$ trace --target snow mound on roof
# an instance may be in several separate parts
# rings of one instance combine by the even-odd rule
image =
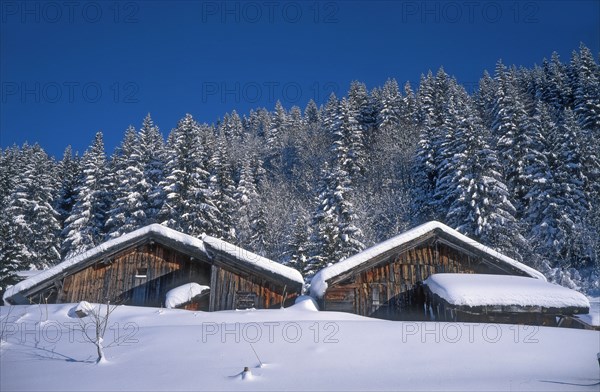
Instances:
[[[430,276],[423,282],[430,290],[451,304],[459,306],[488,306],[497,305],[540,306],[550,308],[577,307],[589,308],[590,304],[588,299],[581,293],[555,284],[532,278],[506,275],[438,273]]]
[[[297,297],[294,304],[294,305],[287,309],[295,310],[306,311],[320,311],[316,302],[312,297],[304,295]]]
[[[252,264],[263,270],[272,272],[285,277],[290,280],[303,284],[304,280],[299,271],[274,261],[261,256],[242,248],[236,246],[227,242],[205,234],[202,237],[202,241],[211,247],[219,250],[249,264]]]
[[[165,306],[170,309],[174,308],[191,301],[195,297],[205,291],[210,290],[210,286],[201,285],[197,283],[188,283],[175,288],[168,291],[166,294]]]
[[[484,245],[477,242],[440,222],[435,221],[431,221],[423,224],[367,249],[355,255],[334,264],[323,269],[316,274],[311,281],[310,292],[313,297],[319,298],[323,296],[328,286],[327,281],[334,277],[344,273],[376,256],[417,238],[436,229],[438,229],[454,237],[458,240],[466,243],[491,256],[501,260],[506,263],[521,270],[529,275],[542,281],[546,281],[545,276],[538,271],[500,253]]]

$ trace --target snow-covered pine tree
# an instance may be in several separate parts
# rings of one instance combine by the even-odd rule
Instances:
[[[11,221],[12,217],[5,212],[0,219],[0,297],[8,287],[15,284],[20,280],[16,273],[21,270],[29,269],[28,260],[30,258],[27,250],[25,246],[19,238],[17,232],[17,228]]]
[[[237,210],[235,217],[236,236],[239,243],[243,245],[247,243],[251,233],[251,220],[253,208],[259,201],[253,169],[251,165],[252,160],[251,157],[243,157],[240,172],[240,177],[237,185],[234,199]]]
[[[234,178],[234,173],[230,158],[228,144],[224,134],[218,134],[216,138],[214,150],[210,159],[210,187],[212,200],[217,208],[218,212],[216,216],[218,224],[214,229],[216,230],[214,235],[225,240],[231,241],[236,238],[236,234],[234,218],[237,212],[235,197],[236,192]]]
[[[154,223],[158,222],[158,215],[162,207],[164,200],[164,194],[163,189],[160,185],[163,180],[165,175],[164,171],[166,158],[165,151],[165,145],[163,137],[159,129],[152,120],[149,113],[144,120],[138,135],[139,151],[139,164],[142,171],[144,180],[142,186],[141,192],[143,201],[145,221],[144,220],[143,225]]]
[[[502,169],[510,194],[510,200],[522,200],[528,191],[527,184],[521,181],[525,178],[524,157],[526,153],[523,149],[523,133],[526,127],[528,115],[524,102],[517,85],[515,69],[508,71],[500,61],[497,66],[496,77],[498,87],[493,112],[492,130]]]
[[[251,165],[254,177],[256,182],[257,196],[254,202],[249,205],[249,230],[247,244],[249,249],[261,255],[267,256],[272,248],[270,231],[275,228],[268,226],[267,219],[268,210],[273,210],[274,197],[272,195],[272,187],[262,166],[262,162],[260,158],[256,157],[252,159]]]
[[[361,156],[355,152],[364,147],[358,145],[362,139],[360,125],[356,119],[348,101],[344,99],[335,106],[335,96],[331,96],[326,113],[327,120],[333,129],[333,141],[332,150],[334,157],[332,165],[325,165],[319,187],[316,210],[313,219],[315,229],[313,233],[311,259],[306,267],[305,273],[310,275],[327,263],[336,262],[356,253],[364,248],[362,241],[362,232],[357,225],[357,217],[352,203],[353,181],[358,181],[362,169],[360,160]],[[336,114],[340,117],[338,122],[328,116]]]
[[[600,264],[600,124],[600,66],[595,62],[591,52],[585,45],[581,44],[579,54],[574,55],[571,64],[571,69],[574,106],[574,111],[581,130],[579,134],[579,144],[582,148],[582,169],[585,180],[584,191],[591,205],[586,221],[586,227],[582,237],[588,242],[593,254],[592,258],[596,260],[587,264]]]
[[[445,138],[443,130],[444,105],[448,100],[448,93],[453,82],[441,67],[435,77],[429,71],[426,77],[422,74],[419,91],[417,96],[419,127],[420,127],[419,140],[415,156],[414,171],[417,185],[413,189],[414,195],[413,214],[414,224],[434,219],[442,219],[444,214],[437,210],[437,204],[434,196],[439,174],[437,170],[440,166],[440,158],[439,153],[441,144]]]
[[[564,108],[569,106],[569,96],[571,96],[570,87],[564,66],[560,61],[558,53],[553,52],[550,61],[544,60],[542,69],[543,77],[538,87],[538,97],[549,106],[551,114],[558,114]]]
[[[334,131],[333,152],[341,169],[347,174],[350,181],[354,183],[358,183],[364,173],[366,163],[366,154],[365,152],[363,128],[358,119],[359,112],[353,108],[350,100],[342,99],[339,105],[339,122],[340,126]]]
[[[331,93],[329,98],[324,108],[324,111],[322,116],[323,128],[324,132],[331,136],[335,134],[339,129],[341,125],[340,107],[340,103],[335,94]]]
[[[574,111],[578,121],[582,129],[591,133],[590,136],[598,138],[600,135],[600,66],[594,60],[592,53],[585,45],[581,44],[579,55],[574,55],[571,62],[572,72],[572,79],[571,83],[573,92],[574,102]]]
[[[139,147],[138,135],[134,127],[130,126],[127,130],[123,141],[111,159],[110,167],[112,182],[115,186],[112,190],[113,202],[107,218],[105,230],[108,238],[116,238],[124,234],[135,230],[143,226],[147,220],[145,213],[148,208],[145,196],[147,189],[141,162]]]
[[[13,222],[14,218],[7,213],[6,208],[18,182],[19,178],[18,174],[23,172],[22,167],[23,159],[21,159],[21,150],[18,146],[13,146],[0,151],[0,296],[8,286],[12,285],[18,281],[16,272],[29,267],[25,265],[27,258],[27,251],[18,238],[16,231],[16,227]],[[29,148],[26,144],[23,148]]]
[[[388,189],[397,185],[395,181],[397,177],[398,164],[401,160],[405,150],[401,147],[402,139],[401,135],[403,131],[401,123],[402,113],[402,97],[399,90],[398,85],[394,79],[388,79],[378,95],[380,111],[377,116],[377,125],[371,135],[371,139],[369,149],[369,163],[366,168],[365,176],[369,185],[364,186],[378,186],[384,189]]]
[[[361,161],[366,161],[368,158],[365,150],[372,144],[372,137],[377,124],[377,116],[379,109],[376,105],[376,101],[368,92],[365,84],[357,81],[353,81],[348,92],[348,98],[349,110],[357,123],[354,133],[355,155]]]
[[[38,269],[42,269],[51,266],[60,260],[59,243],[60,224],[58,212],[54,208],[54,202],[57,194],[55,164],[54,160],[47,155],[38,144],[22,150],[23,172],[19,173],[20,178],[17,183],[4,210],[4,219],[11,228],[5,228],[8,235],[15,235],[14,240],[18,245],[12,249],[21,252],[17,258],[20,265],[26,268],[34,267]]]
[[[470,111],[470,106],[467,106],[468,95],[462,86],[452,84],[448,92],[448,96],[442,114],[442,122],[440,125],[440,131],[444,136],[443,141],[439,142],[439,147],[437,152],[438,158],[438,166],[436,169],[437,176],[433,196],[436,210],[441,213],[446,213],[455,198],[459,196],[457,194],[458,188],[455,179],[456,173],[459,171],[461,154],[464,150],[464,141],[458,133],[460,125],[465,123],[465,116]]]
[[[372,135],[372,143],[374,150],[381,149],[386,145],[381,146],[377,143],[384,140],[386,144],[390,141],[395,139],[400,131],[400,123],[402,115],[402,97],[400,93],[398,85],[395,79],[388,79],[383,86],[381,93],[381,101],[379,105],[381,108],[377,115],[376,124],[376,131]],[[379,154],[374,154],[377,155],[371,159],[377,158]]]
[[[546,135],[554,131],[555,124],[552,120],[550,113],[552,109],[545,103],[541,101],[537,101],[533,114],[526,123],[523,133],[523,149],[525,153],[523,165],[524,169],[520,182],[525,185],[527,192],[519,202],[519,210],[517,216],[521,217],[528,228],[528,230],[539,222],[543,215],[542,211],[545,207],[547,192],[547,187],[551,179],[551,175],[549,163],[549,157],[550,151]]]
[[[324,131],[322,121],[322,114],[314,101],[310,100],[305,109],[302,124],[302,128],[296,133],[297,141],[297,166],[294,174],[297,178],[297,188],[300,189],[314,191],[315,184],[318,182],[322,165],[329,157],[329,148],[331,144],[330,134]],[[306,200],[310,200],[310,195],[306,195]]]
[[[282,155],[282,150],[284,143],[284,137],[286,133],[287,114],[280,101],[277,101],[275,107],[275,112],[271,114],[270,122],[265,138],[267,149],[267,155],[265,161],[265,168],[270,175],[273,176],[280,174],[283,166]]]
[[[549,181],[543,183],[544,199],[545,203],[541,202],[532,213],[537,223],[532,229],[531,240],[536,247],[545,254],[552,265],[560,268],[581,267],[589,263],[591,259],[589,245],[580,241],[584,232],[584,220],[590,208],[589,200],[584,190],[585,179],[582,166],[582,149],[577,133],[581,130],[571,110],[565,109],[562,114],[555,131],[551,136],[550,143],[554,148],[550,161],[552,177]]]
[[[244,136],[244,131],[241,118],[234,109],[230,114],[226,114],[221,122],[218,127],[219,134],[223,134],[228,141],[236,140],[241,141]]]
[[[287,261],[287,265],[301,272],[305,269],[309,259],[309,240],[310,234],[309,229],[310,225],[306,215],[302,211],[297,211],[294,215],[294,229],[289,241],[288,248],[289,260]]]
[[[326,162],[322,170],[322,176],[319,182],[316,200],[317,207],[312,219],[312,236],[310,240],[310,257],[303,270],[304,277],[308,283],[314,274],[328,264],[339,261],[338,257],[337,245],[340,241],[340,237],[338,219],[334,202],[332,184],[332,172],[328,163]]]
[[[16,146],[9,147],[4,150],[0,150],[0,212],[4,208],[8,201],[12,192],[13,192],[18,179],[18,174],[23,171],[22,166],[21,152],[20,148]]]
[[[198,125],[190,114],[186,114],[184,118],[179,121],[177,127],[170,133],[167,145],[167,160],[165,168],[165,177],[160,184],[165,194],[165,200],[159,215],[160,219],[164,225],[191,235],[199,235],[203,233],[217,235],[218,211],[212,199],[210,188],[210,175],[208,167],[208,154],[206,147],[208,139],[213,132],[211,128]]]
[[[57,176],[59,183],[58,195],[55,204],[55,208],[59,215],[59,219],[61,228],[61,232],[64,230],[66,221],[70,215],[76,200],[77,194],[77,189],[81,180],[81,172],[80,159],[77,155],[73,155],[72,148],[69,144],[64,152],[62,160],[58,163],[57,172]]]
[[[91,248],[101,243],[105,237],[104,227],[107,217],[107,213],[110,207],[110,196],[108,192],[108,184],[107,165],[102,132],[98,132],[91,147],[84,154],[81,161],[82,173],[82,180],[77,189],[77,197],[70,216],[66,221],[66,225],[62,235],[64,239],[61,249],[61,254],[68,258]]]
[[[514,217],[515,209],[510,202],[507,186],[503,182],[500,162],[495,151],[490,147],[489,140],[490,136],[484,127],[475,110],[468,106],[464,116],[458,124],[456,135],[463,147],[463,151],[457,155],[457,166],[453,183],[457,184],[457,197],[453,199],[446,217],[446,222],[461,232],[497,249],[501,252],[518,260],[522,260],[522,256],[527,246]]]
[[[482,119],[482,123],[484,127],[491,129],[493,120],[493,109],[496,98],[495,96],[497,88],[496,82],[490,75],[487,70],[485,70],[479,82],[479,88],[475,94],[475,100],[480,118]]]
[[[334,260],[342,260],[350,256],[359,252],[366,247],[362,241],[363,235],[362,231],[358,226],[359,222],[355,210],[353,201],[351,200],[352,194],[351,182],[346,176],[344,170],[338,167],[334,172],[332,178],[333,182],[332,187],[334,191],[333,195],[338,217],[339,233],[339,249]]]

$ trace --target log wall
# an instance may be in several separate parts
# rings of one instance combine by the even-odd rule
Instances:
[[[255,276],[237,274],[219,267],[214,267],[211,288],[214,287],[211,293],[211,310],[243,309],[249,307],[260,309],[277,308],[281,306],[286,295],[286,305],[291,305],[296,297],[297,293],[284,293],[284,288],[274,285],[262,278]],[[254,299],[252,307],[250,304],[250,299]]]
[[[58,295],[57,302],[62,303],[70,303],[85,300],[91,302],[104,302],[108,299],[115,303],[137,306],[164,306],[166,292],[171,289],[190,282],[208,285],[210,281],[210,264],[199,260],[192,260],[189,256],[157,244],[145,244],[124,251],[114,256],[109,263],[99,262],[64,278]]]

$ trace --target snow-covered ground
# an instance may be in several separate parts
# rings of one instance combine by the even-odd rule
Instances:
[[[82,338],[80,323],[72,311],[75,304],[0,307],[0,316],[3,342],[0,347],[0,391],[165,390],[418,390],[477,390],[598,391],[600,378],[597,354],[600,349],[600,332],[570,329],[489,324],[398,322],[376,320],[339,312],[317,312],[310,300],[306,299],[287,309],[269,310],[226,311],[209,313],[178,310],[120,306],[111,314],[104,341],[107,363],[96,364],[96,348]],[[242,374],[244,367],[249,367],[249,373]]]

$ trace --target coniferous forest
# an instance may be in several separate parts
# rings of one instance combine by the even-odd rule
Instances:
[[[104,149],[102,132],[97,133],[86,152],[79,155],[67,147],[62,158],[51,157],[38,144],[7,147],[0,155],[0,292],[16,281],[15,271],[33,268],[41,269],[147,224],[160,223],[187,234],[198,235],[205,232],[301,270],[308,279],[323,266],[341,260],[416,225],[434,219],[543,272],[552,281],[598,296],[600,287],[600,64],[583,44],[566,63],[555,54],[531,70],[498,63],[492,75],[484,71],[477,90],[471,93],[443,69],[423,75],[418,86],[400,85],[393,79],[369,91],[362,82],[352,82],[346,97],[331,96],[321,108],[311,101],[304,107],[285,108],[278,102],[272,111],[260,107],[243,116],[233,111],[211,125],[185,115],[165,137],[148,114],[139,128],[127,127],[120,146],[111,154]]]

